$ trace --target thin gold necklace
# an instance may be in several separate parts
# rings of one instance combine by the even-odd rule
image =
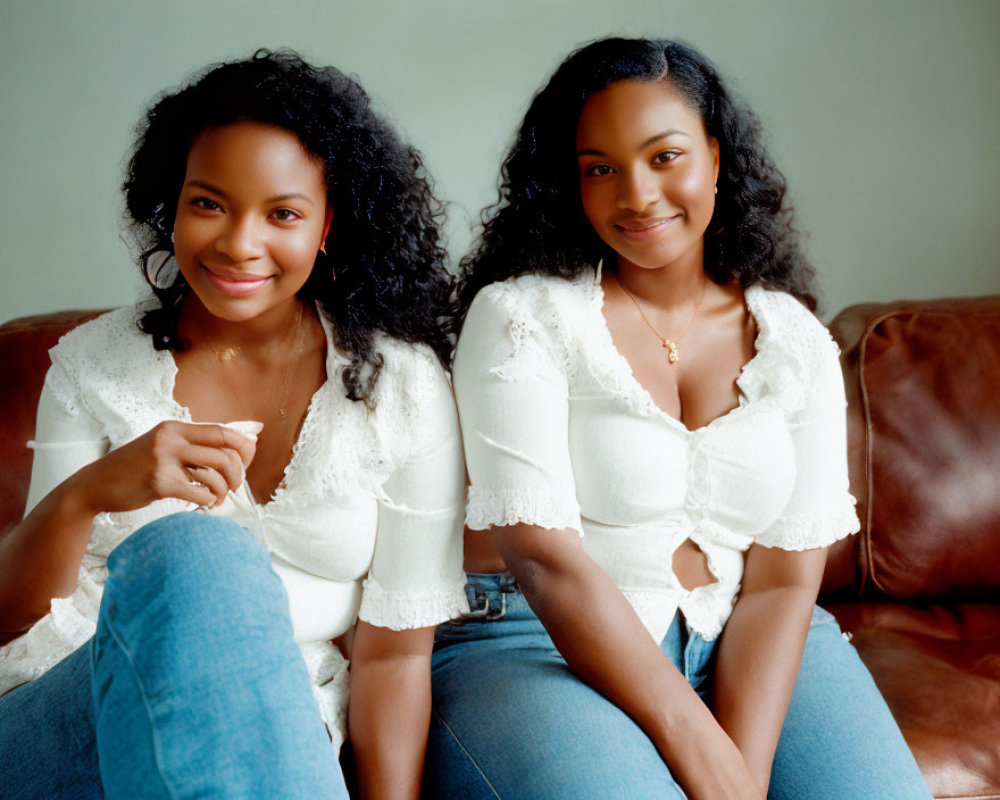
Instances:
[[[279,408],[279,415],[283,421],[286,416],[285,404],[287,399],[292,372],[294,368],[300,351],[301,335],[301,327],[303,312],[303,303],[298,301],[295,325],[295,337],[292,348],[291,355],[288,361]]]
[[[673,339],[663,336],[654,326],[643,311],[637,300],[616,275],[619,285],[632,302],[645,324],[661,343],[662,347],[667,350],[667,361],[671,364],[677,363],[680,359],[678,344],[690,329],[699,312],[704,299],[707,287],[707,280],[704,281],[700,298],[688,323],[680,335]]]
[[[283,343],[294,330],[292,345],[289,351],[278,409],[279,415],[283,421],[286,417],[286,411],[285,407],[288,396],[292,374],[297,362],[297,358],[301,352],[301,341],[303,310],[303,304],[298,302],[296,312],[295,321],[290,331],[276,347]],[[239,357],[242,349],[238,344],[222,348],[213,348],[219,363],[225,363]]]

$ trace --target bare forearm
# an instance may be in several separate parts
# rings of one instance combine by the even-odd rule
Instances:
[[[517,552],[516,542],[506,536],[497,538],[502,554],[519,580],[528,599],[566,661],[581,678],[628,714],[650,737],[677,780],[691,797],[744,797],[738,785],[750,779],[739,752],[675,666],[658,647],[624,597],[605,572],[579,549],[569,548],[552,558],[526,559]]]
[[[47,613],[52,598],[69,596],[76,588],[78,575],[96,514],[85,506],[73,476],[48,494],[23,520],[0,541],[0,631],[10,634],[21,632]]]
[[[349,733],[356,760],[362,797],[366,799],[418,798],[429,726],[431,699],[429,664],[426,657],[421,655],[362,664],[352,663],[349,714]]]
[[[664,656],[624,597],[602,569],[582,563],[569,565],[567,569],[549,569],[535,562],[516,566],[517,560],[506,554],[529,602],[570,667],[588,683],[629,714],[661,749],[670,749],[671,734],[684,730],[686,714],[697,717],[704,706],[672,663]]]
[[[766,792],[774,755],[800,664],[816,594],[809,588],[791,586],[775,588],[742,596],[737,603],[720,642],[715,676],[714,695],[714,715],[740,750],[759,786]]]
[[[255,440],[223,426],[163,421],[138,438],[85,464],[45,496],[26,518],[0,542],[0,631],[17,632],[25,629],[46,613],[52,598],[72,595],[96,514],[103,512],[123,512],[142,508],[159,499],[174,498],[198,505],[216,505],[243,481],[244,469],[254,457]],[[197,480],[192,480],[192,469],[197,470]]]
[[[361,797],[365,800],[415,800],[419,798],[430,716],[430,682],[428,669],[415,664],[406,666],[401,665],[379,664],[366,669],[364,679],[351,679],[351,697],[349,713],[349,732],[356,761]]]

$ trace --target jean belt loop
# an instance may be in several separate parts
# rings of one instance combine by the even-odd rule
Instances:
[[[466,591],[471,611],[456,622],[494,621],[502,619],[506,616],[507,608],[507,595],[517,591],[516,581],[510,573],[503,573],[497,576],[497,589],[492,591],[486,591],[471,585],[466,585]],[[491,594],[498,595],[491,600]]]
[[[499,591],[505,594],[513,593],[518,591],[518,586],[515,578],[509,571],[498,575],[498,585]]]

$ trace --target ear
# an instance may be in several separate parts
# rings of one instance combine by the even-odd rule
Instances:
[[[713,182],[717,184],[720,168],[720,152],[718,140],[714,137],[709,137],[709,146],[712,153],[713,163]]]
[[[325,253],[326,242],[332,222],[333,214],[333,206],[328,204],[325,213],[325,219],[322,236],[320,250]]]

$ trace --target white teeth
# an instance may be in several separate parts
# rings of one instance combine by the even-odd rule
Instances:
[[[618,224],[615,226],[623,231],[629,233],[640,233],[663,226],[670,223],[675,217],[668,217],[655,220],[642,225]]]
[[[621,229],[631,232],[639,232],[651,229],[663,223],[665,220],[658,220],[640,227],[635,227],[623,225],[619,227],[623,228]]]
[[[666,220],[659,219],[652,222],[650,222],[644,225],[635,226],[629,225],[622,225],[621,227],[628,231],[647,231],[651,228],[654,228],[662,223],[666,221]]]

